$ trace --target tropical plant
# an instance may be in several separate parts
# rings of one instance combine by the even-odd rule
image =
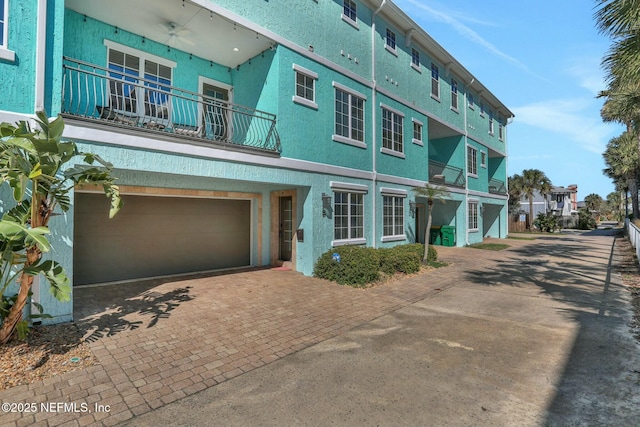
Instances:
[[[619,191],[615,191],[607,194],[606,202],[607,208],[611,215],[611,218],[621,223],[625,215],[624,210],[624,199],[623,194]]]
[[[603,171],[605,175],[609,176],[617,185],[628,189],[631,194],[633,214],[633,218],[639,218],[640,214],[638,202],[638,177],[640,170],[637,144],[635,135],[630,132],[624,132],[621,136],[615,137],[610,140],[603,155],[605,163],[607,166]]]
[[[520,201],[522,194],[522,176],[518,174],[514,174],[514,175],[508,178],[508,193],[509,197],[508,202],[508,209],[509,213],[514,214],[518,213],[521,206]]]
[[[444,204],[446,200],[451,194],[443,187],[427,183],[421,187],[414,187],[413,190],[416,197],[421,197],[427,199],[428,213],[427,225],[425,232],[425,246],[423,258],[423,263],[427,263],[429,259],[429,239],[432,222],[432,215],[434,203],[435,201],[439,201]]]
[[[596,221],[588,209],[583,208],[578,211],[578,229],[584,230],[588,230],[593,229],[597,227]]]
[[[530,219],[529,226],[530,231],[533,220],[533,198],[536,191],[543,197],[551,191],[551,182],[544,172],[537,169],[527,169],[523,171],[521,176],[520,187],[521,194],[525,194],[529,202],[529,217]]]
[[[14,125],[0,123],[0,183],[9,187],[16,203],[15,207],[5,211],[0,221],[0,288],[2,292],[3,310],[2,323],[0,329],[0,345],[5,344],[17,330],[21,336],[27,331],[27,321],[22,319],[24,309],[29,297],[35,276],[42,274],[48,281],[50,293],[60,301],[68,301],[70,297],[70,281],[61,265],[55,260],[43,260],[43,253],[50,250],[48,223],[57,207],[66,212],[70,206],[70,194],[77,184],[93,184],[101,186],[104,192],[111,200],[110,218],[114,216],[122,206],[119,190],[110,172],[113,166],[94,154],[80,152],[73,142],[61,140],[64,124],[61,116],[50,122],[45,113],[38,111],[36,121],[40,129],[33,130],[25,120]],[[16,296],[5,295],[16,280],[19,288]],[[84,162],[84,166],[67,166],[72,159]]]
[[[552,213],[547,213],[539,212],[534,222],[535,225],[540,231],[552,233],[561,228],[560,225],[558,216],[557,216]]]
[[[597,194],[593,193],[588,195],[584,198],[585,205],[590,211],[595,212],[600,212],[602,209],[604,204],[604,200]]]

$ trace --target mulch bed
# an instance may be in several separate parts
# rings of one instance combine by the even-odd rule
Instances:
[[[0,390],[31,383],[60,375],[73,370],[90,366],[95,364],[96,360],[89,347],[82,339],[82,335],[76,325],[71,323],[46,326],[35,326],[25,340],[14,339],[5,346],[0,347]]]

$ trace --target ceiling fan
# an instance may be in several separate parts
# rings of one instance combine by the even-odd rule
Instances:
[[[169,22],[166,24],[158,24],[164,31],[168,36],[166,43],[167,44],[172,47],[176,47],[179,43],[183,43],[192,47],[195,43],[187,37],[191,34],[191,30],[180,26],[174,22]]]

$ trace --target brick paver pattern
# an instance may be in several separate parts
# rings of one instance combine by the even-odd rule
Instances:
[[[461,248],[439,248],[442,257],[453,265],[363,290],[304,276],[297,272],[267,269],[244,271],[205,277],[198,275],[184,278],[94,287],[76,288],[74,298],[76,322],[86,332],[85,336],[98,361],[97,365],[43,381],[0,392],[0,402],[58,402],[88,404],[91,412],[0,414],[0,424],[11,426],[62,426],[113,425],[200,391],[345,332],[361,324],[456,285],[470,269],[487,267],[507,254]],[[109,412],[94,412],[94,404],[109,405]]]

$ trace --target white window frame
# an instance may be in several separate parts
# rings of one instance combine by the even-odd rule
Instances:
[[[291,101],[317,110],[318,106],[316,102],[316,82],[318,78],[318,74],[314,72],[296,64],[293,64],[294,76],[294,94]],[[298,78],[299,74],[311,80],[312,87],[310,89],[312,93],[312,99],[301,96],[298,95]],[[304,89],[309,89],[306,85]]]
[[[359,30],[359,26],[357,20],[357,5],[355,0],[343,0],[342,11],[342,15],[341,13],[342,20],[346,22],[355,28]],[[353,10],[353,14],[355,15],[355,19],[348,15],[344,13],[347,7]],[[346,5],[348,1],[349,5]],[[354,6],[351,8],[351,4]]]
[[[481,150],[480,152],[481,162],[480,160],[481,166],[481,167],[486,168],[487,166],[487,154],[486,152]]]
[[[364,185],[347,183],[335,182],[331,181],[330,184],[334,197],[333,203],[334,211],[334,222],[333,227],[334,239],[331,243],[332,246],[337,246],[353,244],[366,244],[366,239],[365,204],[365,196],[368,192],[368,187]],[[345,239],[335,239],[335,232],[336,228],[335,217],[336,219],[335,208],[336,193],[348,193],[347,210],[347,226],[349,237]],[[352,195],[362,195],[362,237],[351,237],[352,231]]]
[[[478,149],[470,145],[467,145],[467,176],[477,177],[477,157]]]
[[[8,29],[9,25],[9,0],[0,0],[0,4],[2,5],[4,13],[4,20],[0,22],[2,22],[2,28],[0,29],[2,32],[2,44],[0,44],[0,59],[5,60],[11,62],[15,62],[15,52],[8,49],[8,39],[9,33]]]
[[[412,117],[413,129],[413,133],[412,142],[417,145],[424,146],[423,140],[424,134],[423,135],[424,127],[423,122],[417,119],[413,118]],[[416,129],[417,125],[419,128],[419,133],[420,139],[416,138]]]
[[[421,73],[422,72],[421,68],[420,59],[420,51],[414,48],[412,48],[411,55],[411,67],[415,70]],[[417,58],[417,62],[416,64],[416,60]]]
[[[138,58],[140,62],[139,65],[138,78],[143,79],[145,78],[145,65],[146,61],[153,62],[171,69],[171,80],[168,86],[173,86],[174,82],[174,71],[178,63],[159,56],[158,56],[124,45],[105,39],[103,45],[107,47],[106,58],[106,68],[109,68],[109,53],[112,49]],[[136,97],[137,106],[136,107],[136,112],[131,116],[140,117],[151,117],[145,115],[144,96],[138,93]],[[168,119],[162,121],[171,122],[171,103],[169,103]]]
[[[389,28],[386,29],[385,44],[385,49],[394,55],[397,56],[396,42],[396,33],[392,30]]]
[[[456,112],[458,112],[459,99],[458,96],[458,84],[456,80],[452,78],[451,81],[451,109]]]
[[[498,120],[498,137],[500,141],[504,141],[504,126],[502,122],[502,120]]]
[[[398,157],[405,158],[404,151],[404,113],[385,104],[381,103],[380,106],[382,110],[381,122],[382,130],[381,135],[382,143],[381,152],[383,153],[392,155]],[[391,148],[385,146],[384,131],[385,133],[385,121],[384,117],[386,111],[390,116],[391,129],[388,130],[391,132]],[[399,131],[397,128],[396,118],[399,118],[399,123],[401,128]]]
[[[405,216],[406,218],[405,200],[407,196],[407,191],[402,189],[388,188],[382,187],[380,191],[383,199],[382,204],[383,211],[382,216],[383,220],[382,235],[381,242],[402,241],[406,240],[405,225],[406,225]],[[393,232],[392,234],[386,234],[385,225],[385,221],[387,218],[387,206],[384,202],[388,201],[387,198],[391,199],[391,228]],[[401,218],[397,217],[399,207],[401,210]],[[403,232],[399,234],[396,232],[399,227]]]
[[[365,105],[367,98],[365,95],[334,81],[332,85],[334,89],[334,134],[331,136],[333,141],[339,142],[355,146],[361,148],[366,148],[366,132],[365,109]],[[348,111],[349,124],[348,137],[335,133],[336,128],[335,113],[336,115],[335,106],[335,90],[338,90],[349,95],[349,113]],[[363,107],[362,108],[363,115],[362,120],[362,140],[352,139],[353,133],[352,123],[353,119],[352,112],[353,99],[354,97],[362,100]]]
[[[436,100],[440,102],[440,90],[439,73],[439,69],[437,65],[432,62],[431,65],[431,97]]]
[[[493,115],[490,111],[488,114],[489,118],[489,135],[493,136],[494,134],[494,124]]]
[[[468,200],[468,219],[467,226],[469,232],[477,232],[479,229],[479,200]]]
[[[467,98],[469,107],[471,110],[475,110],[474,97],[474,95],[470,93],[467,93]]]

